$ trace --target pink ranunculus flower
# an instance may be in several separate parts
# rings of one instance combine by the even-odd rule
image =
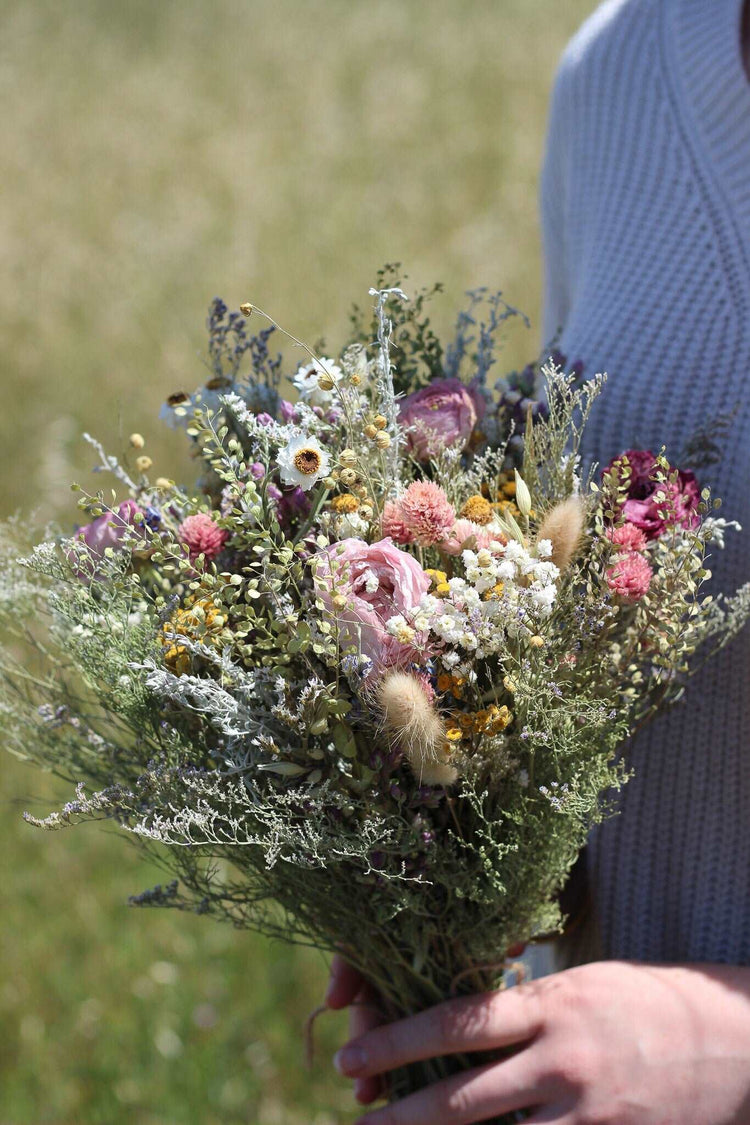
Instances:
[[[689,470],[679,470],[676,482],[659,483],[653,478],[657,467],[656,459],[651,451],[629,450],[612,461],[605,469],[605,473],[620,463],[623,457],[627,457],[632,471],[627,497],[623,506],[624,519],[643,531],[648,540],[659,538],[671,525],[690,529],[696,528],[699,524],[700,488],[693,472]],[[657,493],[666,495],[666,499],[659,501],[655,498]]]
[[[607,530],[607,538],[616,546],[625,551],[642,551],[646,548],[648,540],[643,530],[632,523],[627,522],[618,527],[612,527]]]
[[[650,565],[643,555],[632,550],[619,555],[614,563],[606,572],[606,577],[609,588],[617,596],[628,602],[636,602],[648,592],[653,572]]]
[[[337,618],[341,646],[354,646],[378,668],[410,663],[417,655],[414,648],[387,633],[385,627],[387,620],[398,615],[406,615],[419,604],[431,581],[417,561],[387,538],[370,545],[359,539],[351,538],[322,550],[315,556],[314,575],[316,589],[328,611]]]
[[[218,526],[211,515],[207,513],[197,513],[186,518],[180,525],[178,531],[178,538],[187,548],[191,561],[195,559],[202,554],[208,560],[215,558],[222,550],[228,538],[228,532]]]
[[[440,550],[445,554],[458,557],[462,551],[467,549],[474,550],[489,549],[493,541],[500,541],[483,526],[466,519],[458,519],[454,524],[449,534],[439,545]]]
[[[442,449],[452,446],[465,447],[477,423],[484,416],[486,405],[483,398],[477,389],[455,378],[435,380],[427,386],[405,397],[399,404],[399,421],[406,431],[407,446],[418,459],[426,461],[437,455]]]

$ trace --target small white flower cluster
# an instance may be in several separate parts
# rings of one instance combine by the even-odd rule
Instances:
[[[398,639],[428,650],[439,646],[441,663],[448,668],[458,670],[467,653],[474,659],[482,659],[504,650],[508,637],[535,636],[540,622],[550,616],[555,602],[559,570],[549,559],[552,549],[549,541],[539,541],[531,551],[513,540],[495,552],[485,549],[477,551],[467,550],[462,553],[465,577],[453,577],[448,581],[446,593],[427,593],[407,617],[400,615],[390,618],[386,626],[388,632]]]

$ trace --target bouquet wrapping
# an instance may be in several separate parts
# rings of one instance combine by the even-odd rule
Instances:
[[[449,997],[508,985],[506,950],[562,927],[558,895],[592,825],[610,813],[628,772],[617,749],[659,708],[679,698],[690,671],[738,632],[747,616],[750,592],[712,598],[704,592],[709,544],[723,546],[728,524],[688,466],[673,466],[662,451],[628,450],[600,472],[583,465],[580,453],[587,420],[604,383],[555,356],[543,367],[489,382],[503,325],[514,312],[498,294],[473,293],[447,348],[431,330],[424,291],[411,300],[385,274],[373,296],[373,319],[356,309],[351,340],[333,360],[306,350],[296,366],[274,349],[279,327],[250,305],[233,314],[217,299],[209,315],[208,381],[195,393],[177,392],[163,408],[166,423],[182,428],[201,472],[192,490],[155,475],[139,434],[119,461],[90,439],[116,487],[79,497],[87,521],[72,537],[50,529],[30,554],[18,559],[22,521],[5,527],[1,608],[7,628],[0,707],[6,745],[75,781],[77,793],[62,809],[34,822],[48,829],[108,817],[137,839],[171,875],[170,880],[134,897],[133,904],[195,911],[344,955],[374,987],[386,1019],[413,1013]],[[392,1100],[480,1060],[452,1057],[421,1064],[389,1078]],[[289,376],[296,394],[282,397]]]

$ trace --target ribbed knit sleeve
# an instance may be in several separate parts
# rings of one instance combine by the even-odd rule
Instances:
[[[566,72],[563,64],[558,71],[553,90],[547,129],[547,140],[540,184],[540,215],[544,260],[544,280],[542,334],[543,347],[548,346],[564,329],[569,303],[569,295],[565,248],[565,203],[568,188],[566,170],[567,121],[565,100]]]
[[[583,361],[587,375],[606,370],[609,378],[586,433],[586,459],[603,463],[629,447],[661,449],[682,466],[692,437],[723,416],[720,459],[696,466],[699,480],[724,499],[722,514],[743,524],[743,534],[727,533],[725,550],[712,550],[713,592],[730,591],[750,580],[750,86],[742,61],[740,31],[743,0],[607,0],[586,23],[567,50],[553,95],[541,188],[541,208],[546,265],[544,345],[562,328],[560,351]],[[646,728],[624,751],[635,777],[623,788],[619,814],[594,831],[588,851],[588,873],[603,956],[660,961],[708,961],[750,964],[750,629],[690,681],[681,702]]]

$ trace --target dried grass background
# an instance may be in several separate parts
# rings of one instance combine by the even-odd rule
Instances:
[[[217,293],[232,306],[253,299],[299,336],[340,340],[351,301],[364,299],[378,265],[400,259],[416,285],[442,279],[448,292],[434,314],[446,328],[465,289],[480,284],[499,287],[538,324],[540,261],[536,192],[552,73],[567,38],[594,6],[593,0],[97,0],[5,0],[0,7],[0,91],[4,136],[0,149],[0,259],[3,263],[0,438],[2,515],[23,508],[71,524],[77,515],[67,486],[72,478],[90,484],[91,457],[79,434],[89,428],[117,453],[133,429],[144,433],[158,474],[189,474],[178,438],[163,431],[155,417],[166,394],[200,381],[204,310]],[[335,1125],[355,1119],[347,1085],[331,1077],[328,1056],[344,1025],[334,1018],[321,1030],[322,1056],[312,1076],[302,1070],[300,1024],[319,996],[324,968],[316,956],[294,953],[198,919],[128,911],[125,897],[159,879],[120,838],[96,828],[50,837],[21,823],[22,808],[47,809],[66,789],[5,758],[0,789],[3,905],[0,941],[0,1125],[234,1125]],[[507,342],[507,364],[523,363],[537,352],[537,334],[516,329]]]

